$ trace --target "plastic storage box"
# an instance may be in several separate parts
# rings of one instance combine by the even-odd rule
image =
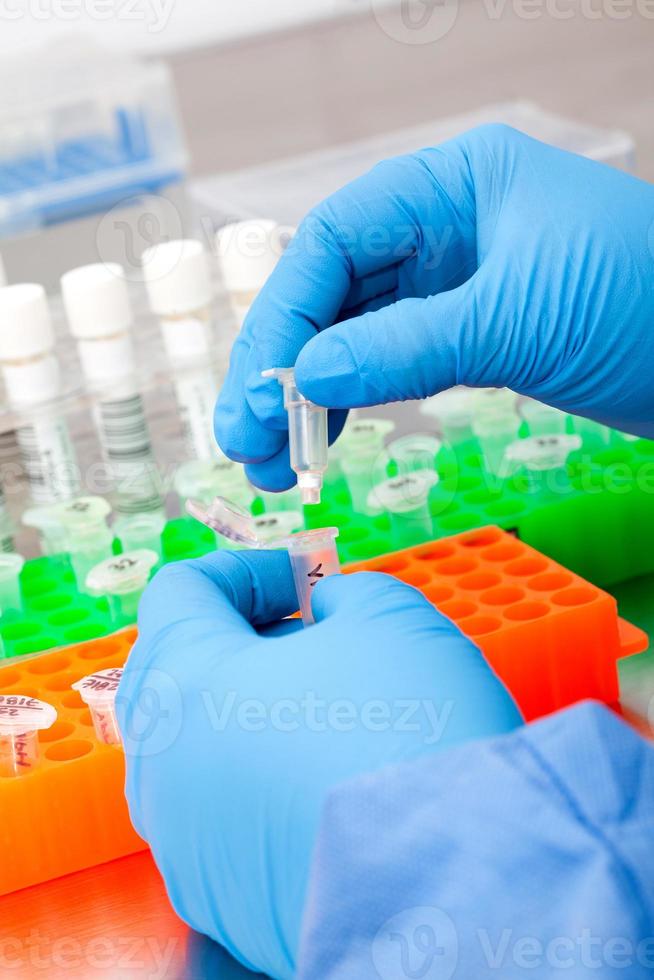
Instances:
[[[515,101],[490,105],[475,111],[384,134],[380,136],[274,162],[240,171],[195,180],[190,186],[191,195],[202,218],[209,217],[219,226],[233,219],[267,217],[282,223],[297,224],[308,211],[326,196],[369,169],[382,159],[440,143],[478,125],[493,122],[505,123],[547,143],[629,171],[635,168],[634,142],[624,131],[605,129],[567,119],[551,113],[528,101]]]
[[[0,235],[5,237],[109,208],[133,194],[157,190],[181,178],[187,169],[187,158],[170,75],[163,62],[144,63],[107,52],[82,37],[51,45],[29,58],[5,58],[0,73]]]

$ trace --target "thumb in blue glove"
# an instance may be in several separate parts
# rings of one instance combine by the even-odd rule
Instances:
[[[166,567],[156,576],[143,597],[139,618],[139,638],[129,658],[118,694],[118,713],[127,759],[126,791],[134,826],[149,843],[175,909],[193,928],[216,939],[247,967],[284,979],[293,975],[312,852],[324,800],[335,786],[351,777],[487,735],[509,731],[521,722],[516,707],[477,649],[415,589],[377,572],[331,577],[317,584],[312,595],[316,624],[304,631],[298,621],[274,622],[297,608],[288,556],[282,552],[223,553]]]

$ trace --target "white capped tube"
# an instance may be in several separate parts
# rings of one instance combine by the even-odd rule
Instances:
[[[339,533],[337,528],[331,527],[300,532],[287,538],[284,543],[288,550],[303,624],[307,626],[315,622],[312,611],[311,602],[312,590],[318,582],[330,575],[339,574],[341,570],[335,543],[335,540]]]

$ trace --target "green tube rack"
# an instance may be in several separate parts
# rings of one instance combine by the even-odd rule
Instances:
[[[327,475],[321,505],[305,508],[306,527],[338,526],[338,549],[342,563],[354,562],[489,524],[497,525],[599,587],[607,588],[635,577],[654,572],[654,442],[642,439],[631,441],[614,432],[611,445],[592,449],[585,445],[570,457],[562,480],[559,472],[556,485],[531,486],[521,473],[502,480],[487,475],[478,444],[472,440],[453,449],[443,449],[435,462],[439,480],[430,492],[431,531],[420,521],[412,521],[410,516],[384,514],[373,516],[354,513],[345,479],[337,472]],[[66,555],[28,560],[21,573],[22,612],[10,611],[0,618],[0,659],[26,655],[106,635],[129,623],[118,623],[111,617],[107,600],[80,593]],[[162,561],[166,562],[199,557],[217,548],[213,532],[186,515],[166,522],[162,537]],[[258,497],[252,508],[255,514],[263,513],[263,501]],[[118,540],[113,550],[121,551]]]

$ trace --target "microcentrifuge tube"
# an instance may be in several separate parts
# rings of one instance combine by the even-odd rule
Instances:
[[[368,497],[373,486],[386,475],[389,456],[385,448],[385,439],[395,428],[395,423],[387,419],[357,417],[347,423],[337,441],[341,470],[347,483],[352,503],[352,508],[356,513],[369,514]]]
[[[82,699],[89,708],[97,739],[103,744],[118,745],[122,742],[116,716],[115,706],[116,694],[123,671],[123,668],[107,668],[86,676],[72,685],[73,689],[78,691]]]
[[[67,532],[58,514],[57,505],[49,505],[29,508],[21,515],[21,523],[27,527],[35,529],[39,535],[41,550],[44,555],[50,556],[57,555],[66,551],[67,541]]]
[[[453,447],[469,441],[474,438],[472,430],[473,406],[473,389],[458,387],[443,391],[431,397],[420,403],[420,412],[425,416],[434,419],[437,423],[444,442]]]
[[[27,695],[15,694],[0,694],[0,776],[21,776],[29,773],[38,765],[39,759],[38,731],[50,728],[56,720],[57,712],[52,705]]]
[[[133,319],[124,271],[120,265],[113,263],[98,263],[71,270],[61,278],[62,296],[71,333],[75,338],[84,376],[95,395],[94,416],[100,443],[115,491],[115,507],[118,512],[133,513],[156,511],[163,508],[160,479],[153,452],[142,397],[138,389],[135,358],[130,332]]]
[[[328,576],[340,573],[340,565],[336,548],[335,540],[339,533],[337,528],[330,527],[299,532],[287,538],[283,543],[288,550],[303,624],[306,626],[315,623],[311,606],[312,590],[318,582]]]
[[[159,554],[148,549],[141,549],[120,554],[104,560],[89,571],[86,580],[86,588],[91,594],[108,597],[111,617],[116,626],[128,622],[133,622],[136,618],[139,600],[148,582],[152,569],[159,563]]]
[[[553,435],[534,436],[517,440],[508,446],[505,453],[508,464],[513,467],[522,467],[526,471],[530,486],[533,490],[544,488],[553,490],[562,488],[562,481],[567,483],[567,473],[566,466],[569,455],[580,448],[582,444],[580,436],[576,435],[555,434]]]
[[[482,451],[487,472],[497,477],[504,478],[507,474],[507,467],[505,453],[508,446],[518,438],[521,420],[514,412],[497,413],[492,411],[475,417],[473,421],[473,430]]]
[[[32,500],[39,505],[69,499],[79,492],[80,477],[68,428],[55,401],[62,395],[59,363],[54,352],[56,342],[45,291],[39,284],[27,283],[0,288],[0,363],[9,405],[19,418],[16,437]]]
[[[0,554],[0,616],[11,610],[20,610],[22,605],[20,586],[20,573],[24,565],[25,561],[22,555],[15,553]]]
[[[526,398],[519,405],[519,412],[527,424],[530,436],[565,434],[567,430],[567,414],[555,408],[531,398]]]
[[[104,559],[112,554],[113,535],[107,525],[107,519],[111,511],[111,506],[105,498],[98,496],[83,496],[64,504],[60,504],[53,508],[53,515],[60,522],[64,536],[65,549],[69,554],[79,590],[85,592],[87,575],[91,569]]]
[[[163,545],[162,534],[166,523],[165,518],[160,512],[146,513],[120,516],[113,523],[112,530],[121,543],[123,551],[130,551],[144,549],[156,552],[161,559]]]
[[[272,368],[261,373],[263,378],[276,378],[283,388],[284,396],[284,406],[288,413],[290,467],[296,474],[303,504],[320,504],[323,477],[328,465],[328,445],[327,410],[305,399],[299,392],[295,383],[294,368]]]
[[[518,397],[516,393],[507,388],[473,388],[471,397],[473,417],[477,417],[492,414],[504,416],[515,412]]]
[[[233,461],[222,455],[218,455],[212,461],[196,460],[183,463],[175,473],[174,486],[182,505],[189,498],[208,504],[217,496],[227,498],[243,508],[249,508],[254,499],[254,492],[247,479],[243,465]]]
[[[385,480],[372,489],[369,498],[369,507],[373,513],[387,513],[390,519],[393,542],[396,547],[406,547],[431,537],[433,533],[433,522],[429,506],[429,495],[432,489],[438,482],[437,472],[424,469],[414,471]]]
[[[425,434],[417,433],[407,435],[394,440],[387,447],[389,457],[396,467],[398,475],[404,475],[411,472],[425,470],[436,470],[436,459],[442,448],[442,442],[435,437]]]
[[[165,348],[172,371],[171,375],[183,437],[189,458],[203,460],[213,458],[218,450],[213,431],[213,412],[220,380],[226,371],[231,343],[233,338],[231,331],[224,337],[214,335],[212,308],[214,297],[208,255],[201,241],[187,239],[163,242],[146,249],[141,258],[151,311],[158,317]]]

